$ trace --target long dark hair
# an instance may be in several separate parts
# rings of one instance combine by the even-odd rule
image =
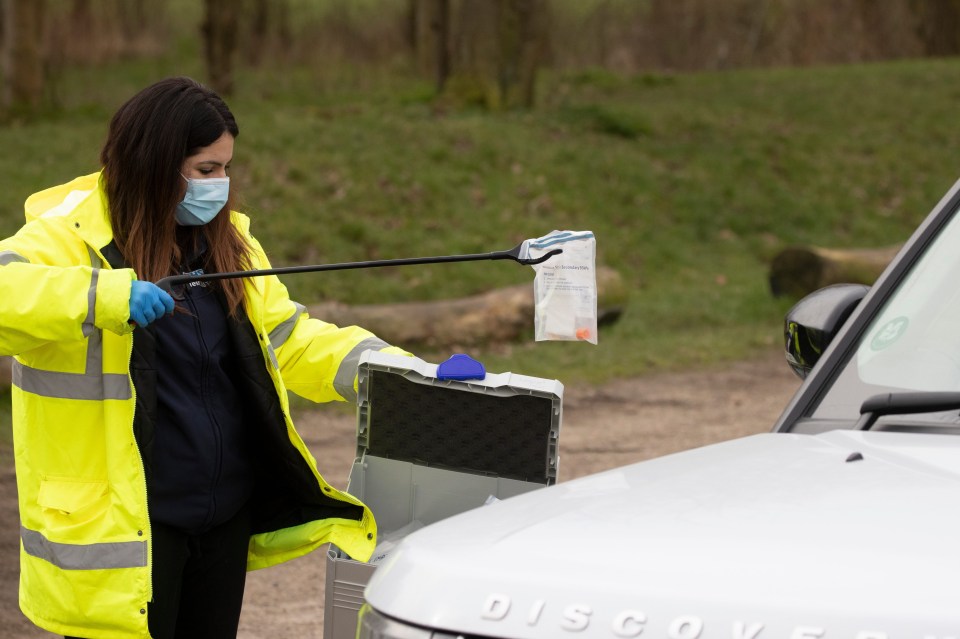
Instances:
[[[249,269],[249,245],[229,219],[232,197],[215,219],[203,226],[181,227],[175,222],[175,208],[183,194],[183,179],[180,174],[184,160],[229,132],[235,139],[240,133],[234,116],[221,98],[213,91],[190,78],[176,77],[163,80],[140,91],[119,108],[111,120],[106,141],[101,151],[102,179],[107,198],[114,238],[121,253],[140,279],[153,281],[178,272],[184,252],[204,238],[207,247],[205,269],[208,273]],[[243,305],[243,283],[239,278],[220,281],[232,314]]]

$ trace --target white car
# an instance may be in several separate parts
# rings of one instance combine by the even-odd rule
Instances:
[[[360,639],[628,637],[670,639],[956,639],[960,632],[960,229],[960,181],[937,206],[873,286],[835,285],[806,297],[789,312],[784,326],[788,361],[805,381],[770,432],[662,457],[537,490],[439,521],[408,536],[373,574],[366,591],[357,634]]]

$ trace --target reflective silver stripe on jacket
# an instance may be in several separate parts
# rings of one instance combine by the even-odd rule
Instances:
[[[0,251],[0,266],[4,266],[11,263],[18,262],[29,262],[26,258],[19,254],[13,251]]]
[[[118,542],[85,544],[72,544],[52,542],[40,533],[21,526],[21,540],[26,554],[45,560],[62,569],[69,570],[83,570],[129,568],[143,567],[147,566],[147,541]]]
[[[377,338],[367,338],[356,345],[343,359],[334,378],[334,387],[337,392],[348,401],[356,401],[357,395],[354,385],[354,381],[356,377],[360,357],[365,350],[380,350],[390,345]]]
[[[84,336],[90,338],[96,332],[98,337],[96,345],[97,350],[99,350],[102,337],[95,327],[96,290],[99,277],[99,272],[102,265],[102,261],[96,253],[88,246],[87,248],[93,270],[90,284],[87,296],[88,310],[87,315],[82,325],[82,332]],[[92,340],[88,348],[94,348]],[[90,372],[88,358],[88,365],[87,372]]]
[[[14,360],[12,367],[12,384],[24,391],[46,397],[67,399],[100,401],[109,400],[126,400],[132,397],[129,380],[125,374],[104,374],[100,372],[91,374],[82,374],[47,371],[29,367]]]
[[[83,374],[51,371],[33,368],[14,360],[12,368],[12,384],[27,392],[46,397],[69,399],[102,401],[107,400],[126,400],[132,397],[129,379],[126,374],[104,374],[102,356],[102,330],[95,328],[96,291],[102,260],[89,248],[92,267],[94,267],[87,296],[88,310],[82,326],[82,333],[88,338],[85,370]]]
[[[294,302],[295,309],[293,314],[287,319],[276,326],[269,334],[270,343],[276,348],[280,348],[290,336],[300,316],[307,309],[304,305]]]
[[[287,340],[292,333],[295,326],[299,319],[300,315],[306,311],[306,307],[300,303],[293,302],[295,308],[291,316],[279,324],[269,333],[267,347],[268,353],[271,363],[276,370],[280,370],[280,365],[276,353],[276,349],[280,348]]]
[[[268,345],[267,349],[271,364],[274,368],[279,371],[280,367],[279,361],[276,355],[275,350],[272,345]]]

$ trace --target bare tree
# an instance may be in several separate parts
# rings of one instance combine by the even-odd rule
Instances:
[[[442,90],[445,97],[455,102],[479,103],[491,109],[534,106],[536,74],[546,52],[548,36],[547,0],[459,0],[452,3],[449,18],[450,65],[448,74],[437,74],[443,79]]]
[[[201,29],[203,37],[205,57],[210,86],[221,95],[232,94],[234,86],[233,69],[237,45],[238,17],[239,10],[238,5],[234,0],[205,0],[206,15]]]
[[[917,18],[918,33],[926,53],[933,56],[955,55],[960,52],[960,0],[911,0],[911,6]]]
[[[146,0],[122,0],[117,3],[116,12],[119,19],[119,25],[121,32],[122,50],[128,52],[137,52],[143,49],[152,23],[156,26],[157,21],[162,24],[163,20],[157,18],[163,15],[167,8],[166,1],[152,0],[148,7]]]
[[[28,110],[36,108],[40,104],[44,87],[44,69],[41,49],[45,4],[44,0],[3,0],[3,63],[5,80],[3,95],[4,106],[10,110]]]
[[[443,89],[450,72],[450,0],[411,0],[410,5],[412,42],[415,56],[416,67],[420,73],[435,80],[438,91]]]
[[[244,11],[246,20],[245,31],[247,35],[243,53],[245,61],[252,66],[258,66],[263,60],[264,54],[267,47],[271,21],[268,0],[250,0],[251,6]]]
[[[549,32],[546,0],[512,0],[502,5],[500,20],[500,66],[501,90],[508,106],[533,107],[536,97],[536,75],[545,55]]]

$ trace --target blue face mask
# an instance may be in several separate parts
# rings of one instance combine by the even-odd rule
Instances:
[[[178,224],[186,226],[198,226],[205,225],[213,219],[226,204],[229,194],[229,177],[221,178],[193,179],[183,177],[187,182],[187,188],[183,199],[177,206],[175,218]]]

